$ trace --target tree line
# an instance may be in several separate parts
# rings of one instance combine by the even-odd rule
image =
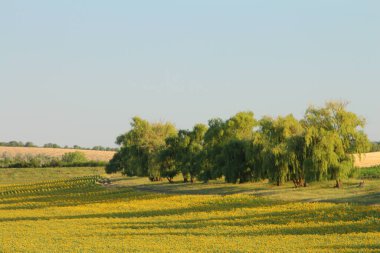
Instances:
[[[373,142],[371,148],[371,150],[369,151],[374,152],[380,152],[380,142]]]
[[[77,145],[75,145],[71,147],[66,145],[67,146],[61,146],[57,144],[53,143],[47,143],[40,147],[46,148],[57,148],[72,149],[87,150],[91,150],[110,151],[115,151],[118,149],[116,148],[104,147],[99,145],[91,148],[82,147]],[[26,143],[19,141],[10,141],[8,142],[0,142],[0,146],[11,147],[39,147],[39,146],[35,144],[32,142],[24,142]]]
[[[62,157],[56,157],[50,156],[43,154],[31,155],[33,154],[18,154],[14,156],[4,153],[0,155],[0,168],[34,168],[57,167],[95,167],[106,166],[107,162],[101,161],[88,160],[84,153],[77,151],[73,152],[69,152],[62,155]]]
[[[197,179],[206,182],[213,179],[221,178],[230,183],[240,183],[256,181],[266,179],[278,185],[291,180],[296,187],[306,186],[308,182],[330,179],[336,180],[336,186],[341,187],[341,180],[349,176],[354,170],[354,159],[353,154],[360,154],[370,150],[371,145],[363,129],[365,125],[365,119],[346,109],[347,104],[342,102],[328,102],[322,107],[309,106],[301,120],[296,119],[292,114],[275,118],[266,116],[257,121],[253,112],[240,112],[225,121],[219,118],[209,120],[208,125],[197,124],[190,130],[177,130],[172,123],[151,123],[138,117],[133,118],[130,131],[117,137],[116,142],[121,147],[106,167],[106,173],[114,173],[119,171],[128,176],[145,176],[154,181],[165,178],[171,183],[176,175],[182,174],[184,182],[193,182]]]

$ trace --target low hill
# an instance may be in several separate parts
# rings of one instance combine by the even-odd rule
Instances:
[[[0,147],[0,154],[6,153],[11,156],[15,156],[18,154],[25,155],[29,154],[34,155],[42,154],[54,157],[60,157],[66,153],[79,151],[85,154],[88,160],[101,161],[109,161],[114,155],[115,151],[107,151],[91,150],[73,149],[51,148],[26,147]]]

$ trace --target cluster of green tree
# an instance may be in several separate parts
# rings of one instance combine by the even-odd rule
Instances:
[[[66,146],[62,147],[66,149],[70,149],[87,150],[91,150],[108,151],[117,151],[117,148],[113,148],[100,146],[95,146],[92,148],[83,147],[76,145],[75,145],[72,147],[70,147],[66,145]]]
[[[47,143],[45,144],[41,147],[48,148],[63,148],[57,144],[53,143]]]
[[[128,176],[148,176],[152,181],[167,178],[170,183],[176,175],[181,173],[185,182],[193,182],[196,178],[205,182],[209,180],[224,177],[226,182],[235,183],[241,183],[266,179],[279,185],[287,181],[293,181],[296,187],[306,186],[306,182],[335,179],[337,183],[337,187],[341,187],[341,180],[351,174],[354,168],[354,159],[353,154],[367,152],[371,146],[366,135],[362,130],[365,124],[365,120],[346,110],[346,104],[339,102],[329,102],[323,107],[308,107],[302,120],[298,120],[292,115],[276,118],[264,117],[260,120],[255,120],[253,112],[240,112],[226,121],[219,119],[213,119],[209,121],[208,126],[200,124],[195,125],[193,129],[176,131],[175,127],[169,123],[150,123],[138,117],[133,118],[130,131],[118,137],[116,141],[121,147],[106,167],[106,173],[113,173],[119,171]]]
[[[28,142],[24,143],[20,141],[11,141],[9,142],[0,142],[0,146],[13,147],[37,147],[37,145],[36,145],[32,142]]]
[[[117,148],[113,148],[100,146],[95,146],[91,149],[93,150],[106,151],[117,151]]]
[[[380,152],[380,142],[372,142],[371,148],[371,152]]]
[[[114,148],[99,146],[95,146],[92,148],[80,147],[82,146],[75,145],[72,147],[65,145],[67,146],[61,147],[60,145],[53,143],[47,143],[42,146],[42,147],[47,148],[59,148],[72,149],[87,150],[91,150],[110,151],[116,151],[117,149],[118,148]],[[32,142],[28,142],[24,143],[20,141],[11,141],[9,142],[0,142],[0,146],[13,147],[38,147],[38,145],[36,145]]]
[[[109,151],[117,151],[117,148],[113,148],[100,146],[95,146],[92,148],[82,147],[77,145],[71,146],[73,147],[67,146],[68,145],[62,147],[57,144],[52,143],[48,143],[42,146],[45,148],[59,148],[70,149],[87,150],[92,150]]]
[[[42,154],[34,155],[22,155],[10,156],[6,153],[3,153],[0,157],[0,168],[32,168],[55,167],[93,167],[106,166],[107,162],[101,161],[92,161],[87,159],[85,155],[81,152],[75,151],[77,152],[72,152],[66,153],[61,157],[53,157]]]

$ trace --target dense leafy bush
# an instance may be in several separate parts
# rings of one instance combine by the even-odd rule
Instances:
[[[359,177],[362,179],[367,179],[380,178],[380,166],[373,166],[375,167],[362,168],[358,169],[359,173]]]

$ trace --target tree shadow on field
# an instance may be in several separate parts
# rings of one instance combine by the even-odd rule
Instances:
[[[251,214],[244,214],[233,216],[227,214],[223,217],[219,216],[200,219],[196,219],[192,218],[183,220],[176,218],[164,220],[150,221],[131,221],[119,222],[112,226],[113,229],[123,231],[127,230],[130,235],[158,235],[167,234],[167,232],[154,232],[155,230],[170,231],[170,235],[182,235],[209,236],[213,235],[234,236],[282,235],[315,235],[340,234],[355,233],[380,232],[380,228],[373,217],[380,217],[380,212],[374,209],[370,209],[366,211],[353,209],[342,212],[341,205],[334,205],[329,207],[306,211],[302,209],[297,210],[271,211],[271,207],[268,207],[267,212],[262,210],[262,213],[255,212],[254,207]],[[207,213],[208,207],[205,206],[203,211]],[[236,227],[243,227],[243,230],[236,229]],[[213,231],[206,233],[198,231]],[[151,232],[141,232],[137,230],[146,231]],[[224,227],[221,231],[220,227]],[[220,212],[220,209],[215,210]]]
[[[380,232],[380,227],[377,220],[380,216],[380,210],[374,207],[363,208],[354,206],[335,205],[319,206],[308,208],[293,208],[292,203],[281,203],[259,199],[243,199],[226,197],[217,200],[213,200],[189,207],[181,208],[154,209],[145,211],[132,211],[90,214],[30,217],[0,218],[0,222],[27,220],[71,220],[96,219],[107,219],[101,226],[106,226],[115,231],[115,235],[123,234],[145,236],[175,235],[186,236],[211,236],[215,235],[226,236],[248,236],[271,235],[319,235],[338,234]],[[234,213],[238,208],[243,211]],[[111,220],[117,218],[117,223]],[[109,232],[105,236],[110,236]]]
[[[341,198],[331,199],[327,201],[323,201],[326,202],[347,203],[353,203],[369,205],[380,205],[380,192],[372,192],[370,193],[362,194],[358,194],[358,195],[345,198]]]
[[[349,245],[333,245],[321,246],[318,248],[325,250],[327,250],[333,252],[339,250],[343,250],[346,252],[355,252],[371,251],[376,252],[380,251],[380,243],[376,243],[374,244],[367,244]],[[376,250],[378,251],[373,251]]]
[[[172,184],[146,185],[142,185],[133,187],[134,189],[142,191],[155,192],[169,194],[193,195],[220,195],[222,196],[242,193],[251,192],[253,189],[242,189],[235,186],[209,187],[203,187],[198,184],[193,185],[181,183],[174,183]]]
[[[114,190],[110,190],[100,186],[96,187],[92,187],[85,189],[80,189],[65,191],[55,191],[31,193],[24,193],[15,195],[3,196],[0,197],[0,210],[22,210],[41,209],[45,208],[58,207],[78,206],[88,204],[104,203],[118,201],[116,200],[123,201],[134,200],[142,198],[146,200],[165,197],[161,194],[141,192],[134,192],[132,189],[128,188]]]
[[[120,227],[114,227],[115,231],[126,231],[127,235],[156,236],[165,235],[188,236],[234,236],[238,237],[255,236],[275,236],[279,235],[283,236],[288,235],[318,235],[341,234],[359,233],[380,232],[379,228],[375,226],[368,227],[368,224],[348,224],[344,225],[340,224],[318,225],[306,225],[303,227],[293,227],[285,225],[276,227],[263,226],[263,224],[251,225],[249,229],[245,223],[243,230],[231,228],[227,228],[230,224],[219,223],[217,226],[209,225],[207,221],[202,225],[196,225],[189,227],[183,227],[179,224],[176,226],[165,225],[159,226],[138,226],[132,227],[128,226]],[[222,225],[223,229],[219,229]]]
[[[260,207],[272,205],[273,202],[269,201],[265,201],[253,199],[250,201],[243,202],[237,198],[231,200],[215,202],[216,201],[210,201],[203,204],[185,208],[172,208],[144,211],[137,211],[116,212],[96,214],[73,215],[61,216],[39,217],[27,217],[5,218],[0,218],[0,223],[1,221],[18,220],[36,220],[41,219],[45,220],[56,219],[80,219],[103,218],[135,218],[156,217],[163,216],[180,215],[184,215],[188,213],[207,212],[211,210],[216,211],[229,211],[238,208],[253,207],[262,206]],[[144,200],[151,198],[152,199],[162,198],[168,196],[157,194],[148,194],[143,196]]]
[[[205,183],[201,182],[187,183],[177,181],[173,183],[160,182],[158,183],[150,183],[135,185],[131,185],[132,188],[142,191],[156,192],[161,193],[169,194],[192,195],[221,195],[221,196],[237,194],[241,193],[254,194],[258,193],[261,191],[268,191],[268,187],[265,185],[253,183],[241,184],[233,184],[222,182],[213,182]]]

